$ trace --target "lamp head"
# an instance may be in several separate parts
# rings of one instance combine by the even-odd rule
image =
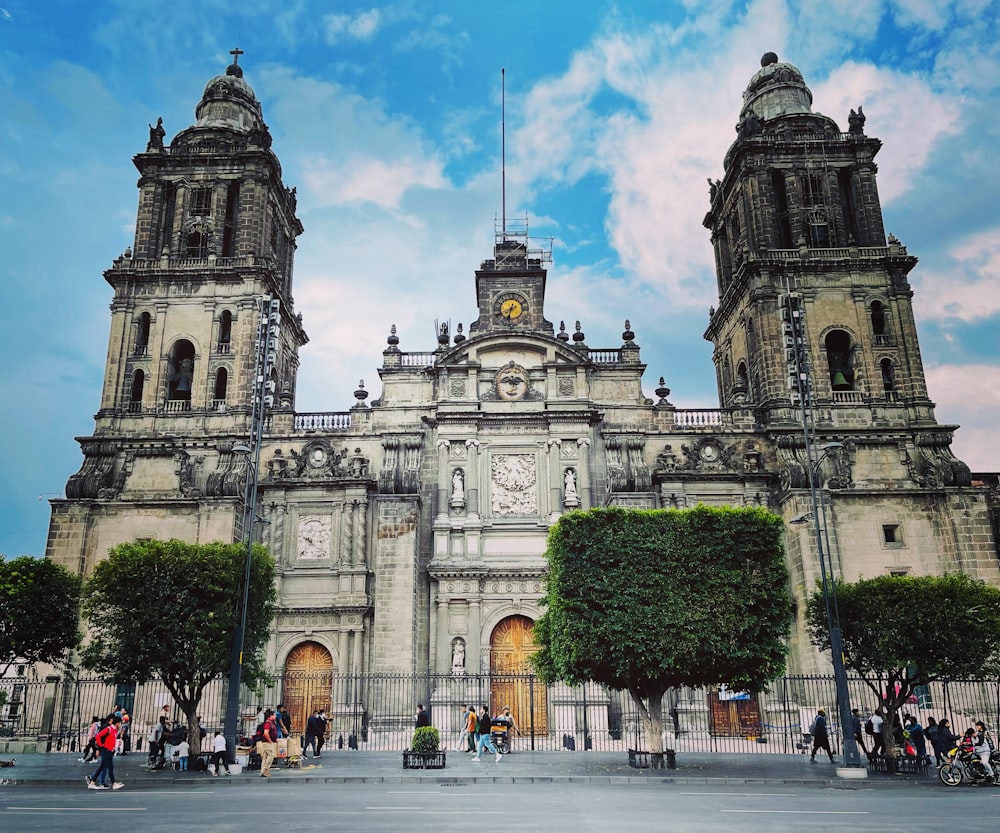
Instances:
[[[789,524],[795,525],[799,525],[804,524],[811,520],[814,516],[811,511],[799,515],[789,520]]]
[[[235,453],[251,453],[251,449],[248,445],[242,444],[237,444],[232,447],[232,451]]]

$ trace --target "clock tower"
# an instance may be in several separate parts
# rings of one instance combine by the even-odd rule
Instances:
[[[553,324],[542,317],[547,272],[542,265],[551,261],[551,248],[532,248],[528,234],[528,223],[526,217],[522,224],[513,225],[509,222],[497,229],[493,259],[485,260],[475,274],[479,317],[470,326],[470,335],[509,331],[554,334]]]

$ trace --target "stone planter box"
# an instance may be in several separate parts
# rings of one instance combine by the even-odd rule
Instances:
[[[442,751],[431,753],[414,752],[407,750],[403,752],[403,769],[443,769],[446,765],[446,753]]]
[[[918,758],[906,756],[899,756],[871,755],[869,759],[869,771],[874,773],[897,774],[926,774],[928,767],[925,763],[921,763]]]
[[[668,749],[661,753],[653,753],[646,751],[640,751],[628,749],[629,766],[633,768],[641,768],[664,769],[662,768],[676,769],[676,750]]]

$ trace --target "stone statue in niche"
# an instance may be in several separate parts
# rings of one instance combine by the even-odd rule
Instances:
[[[566,508],[577,508],[580,504],[577,488],[576,475],[574,469],[568,467],[564,474],[564,504]]]
[[[453,470],[452,479],[452,490],[449,504],[452,509],[459,510],[465,507],[464,471],[460,467]]]
[[[464,639],[457,637],[452,641],[452,649],[451,672],[454,675],[464,675],[466,672],[466,648]]]

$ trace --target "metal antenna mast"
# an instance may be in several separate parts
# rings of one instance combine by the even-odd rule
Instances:
[[[505,70],[503,67],[501,71],[502,79],[502,229],[503,239],[506,239],[506,209],[505,186]]]

